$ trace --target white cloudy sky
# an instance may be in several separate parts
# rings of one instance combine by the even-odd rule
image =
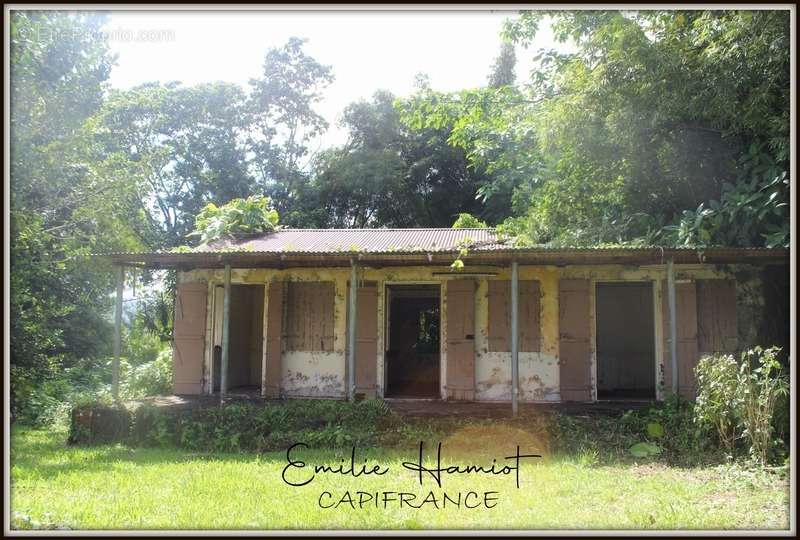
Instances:
[[[259,75],[266,49],[282,45],[291,35],[308,38],[305,51],[322,63],[332,65],[335,78],[317,109],[331,124],[331,129],[320,142],[321,146],[342,143],[346,134],[335,125],[344,106],[360,98],[368,98],[376,89],[387,89],[398,95],[410,93],[416,73],[424,72],[430,76],[433,87],[440,90],[452,90],[484,84],[490,66],[499,51],[501,22],[514,11],[308,12],[243,11],[169,12],[112,12],[108,26],[111,48],[119,57],[111,75],[111,86],[125,88],[149,81],[179,81],[189,84],[211,81],[224,81],[242,84]],[[528,51],[518,49],[518,78],[525,75],[535,49],[552,46],[550,33],[544,30]],[[166,40],[137,39],[138,32],[168,30],[172,36]]]

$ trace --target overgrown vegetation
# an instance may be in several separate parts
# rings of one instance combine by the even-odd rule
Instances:
[[[218,239],[239,234],[250,234],[274,231],[278,225],[279,217],[277,211],[272,208],[270,197],[258,196],[250,196],[245,199],[237,198],[219,207],[212,203],[207,204],[196,216],[194,231],[187,236],[198,236],[201,244],[207,244]]]
[[[751,455],[760,464],[774,463],[781,466],[788,451],[788,438],[776,436],[769,424],[776,421],[779,408],[788,408],[788,401],[773,401],[780,392],[780,382],[764,387],[764,370],[755,375],[748,371],[747,377],[754,377],[743,396],[756,392],[761,400],[751,414],[751,421],[737,416],[734,424],[717,424],[712,418],[722,412],[719,407],[710,408],[706,397],[697,403],[671,395],[665,401],[614,414],[589,412],[586,416],[539,409],[526,411],[518,418],[412,417],[398,415],[381,400],[373,399],[355,403],[331,400],[290,400],[280,403],[232,402],[223,407],[207,404],[186,409],[171,409],[143,403],[132,409],[113,405],[110,401],[80,404],[79,410],[87,411],[97,406],[106,421],[125,418],[123,431],[117,431],[100,420],[90,430],[72,423],[70,442],[84,444],[109,442],[108,433],[119,433],[116,441],[135,446],[175,447],[202,452],[270,451],[284,449],[296,442],[302,442],[313,448],[344,448],[352,446],[414,447],[421,440],[450,438],[466,429],[478,430],[462,443],[479,449],[481,432],[490,433],[499,425],[519,430],[514,436],[524,433],[533,434],[536,441],[544,442],[549,453],[580,458],[590,464],[606,464],[623,462],[654,461],[683,466],[701,466],[735,461],[748,462]],[[731,446],[729,442],[739,443],[749,431],[752,446]],[[727,429],[724,439],[715,431],[722,425]]]
[[[362,446],[375,444],[382,433],[398,423],[399,419],[382,400],[368,400],[354,403],[326,400],[293,400],[278,404],[257,404],[245,402],[234,402],[223,406],[206,406],[177,411],[161,408],[144,403],[129,411],[125,406],[116,406],[121,416],[130,417],[117,441],[134,445],[179,447],[187,450],[209,452],[266,451],[284,449],[295,442],[303,442],[313,448],[340,448],[353,445]],[[94,429],[82,429],[73,422],[70,439],[74,443],[96,443],[93,433]],[[102,420],[94,424],[101,434],[99,442],[108,442],[104,435],[109,429]],[[99,410],[110,421],[115,420],[108,406],[102,406]],[[89,404],[84,410],[92,409],[93,404]]]
[[[789,432],[781,428],[783,438],[775,435],[775,425],[787,416],[779,408],[788,408],[789,382],[777,358],[780,349],[776,347],[765,349],[757,347],[742,353],[738,361],[731,355],[708,356],[701,359],[697,367],[698,394],[695,409],[697,422],[701,425],[712,428],[723,447],[732,455],[737,449],[737,443],[744,442],[750,457],[762,465],[766,465],[772,458],[783,458],[786,454],[788,442],[784,436]]]

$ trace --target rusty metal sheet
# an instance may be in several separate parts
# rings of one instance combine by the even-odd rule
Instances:
[[[206,311],[208,292],[207,284],[203,282],[178,284],[175,305],[173,353],[173,385],[175,394],[201,394],[203,389],[203,367],[205,351]]]
[[[242,237],[240,240],[222,239],[206,246],[205,250],[212,251],[239,247],[244,250],[258,252],[277,252],[340,253],[355,249],[361,252],[390,252],[403,253],[425,251],[457,251],[463,242],[479,247],[499,245],[498,236],[493,228],[467,229],[438,228],[378,229],[298,229],[286,228],[278,231]]]
[[[698,348],[701,355],[719,353],[731,353],[737,350],[738,344],[737,318],[736,307],[736,280],[720,279],[704,279],[697,281],[698,341]]]
[[[265,368],[262,374],[262,386],[265,397],[277,399],[280,395],[282,338],[283,302],[283,282],[273,282],[269,284],[267,303],[267,334]]]
[[[475,283],[472,279],[459,279],[446,282],[447,330],[447,371],[446,390],[448,399],[463,400],[473,400],[475,391]]]
[[[698,346],[697,293],[696,281],[676,283],[677,350],[678,372],[678,394],[688,398],[694,398],[696,389],[694,372],[699,356]],[[664,385],[670,391],[672,376],[672,367],[669,346],[669,304],[667,300],[667,284],[664,280],[662,293],[664,301],[662,302],[664,327]]]
[[[590,317],[589,296],[590,281],[586,279],[560,279],[559,284],[559,358],[560,392],[562,401],[590,401],[592,394],[591,371]]]

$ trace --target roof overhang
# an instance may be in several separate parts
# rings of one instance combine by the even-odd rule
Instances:
[[[511,248],[499,250],[474,250],[461,257],[465,264],[476,264],[507,267],[513,261],[528,265],[592,265],[603,264],[642,265],[665,264],[669,259],[679,264],[788,264],[789,250],[785,248],[661,248],[657,247],[635,248],[539,248]],[[291,252],[179,252],[113,253],[100,255],[116,265],[145,267],[156,269],[173,269],[186,270],[204,268],[219,268],[229,265],[238,268],[338,267],[350,266],[354,260],[364,266],[376,267],[395,266],[435,266],[450,265],[458,255],[458,251],[412,252],[337,252],[333,253]]]

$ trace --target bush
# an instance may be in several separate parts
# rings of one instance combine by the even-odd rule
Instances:
[[[695,410],[695,419],[698,424],[715,430],[721,443],[733,454],[737,440],[746,439],[751,457],[762,465],[766,464],[771,456],[771,451],[782,444],[780,438],[774,437],[774,426],[786,413],[778,407],[788,407],[788,403],[784,398],[788,396],[789,382],[777,358],[780,348],[774,347],[767,349],[756,347],[742,353],[738,362],[730,355],[709,356],[701,359],[697,367],[698,395]]]
[[[695,418],[699,425],[712,426],[715,430],[720,442],[727,451],[732,454],[737,440],[741,435],[741,421],[739,417],[741,409],[741,404],[736,402],[741,398],[738,388],[739,382],[739,364],[732,355],[705,356],[699,361],[695,371],[698,387],[695,409]]]
[[[121,391],[123,396],[128,399],[136,399],[149,396],[168,394],[172,392],[172,349],[168,347],[161,350],[152,361],[129,367],[121,378]]]
[[[472,215],[468,213],[460,213],[455,221],[451,227],[455,229],[476,228],[487,228],[488,226],[485,222]]]
[[[354,403],[325,400],[293,400],[280,404],[230,403],[222,407],[215,406],[176,411],[143,404],[132,410],[125,432],[118,432],[116,441],[143,446],[176,446],[196,451],[209,452],[263,451],[281,449],[296,442],[303,442],[313,448],[333,448],[376,443],[382,429],[396,422],[397,418],[382,400],[370,400]],[[86,412],[82,417],[80,412],[95,409],[84,406],[75,408],[71,439],[83,442],[107,440],[94,434],[95,426]]]
[[[188,236],[199,236],[201,244],[206,244],[223,237],[240,233],[254,233],[274,231],[278,227],[279,215],[273,208],[270,197],[255,195],[246,199],[236,198],[219,207],[211,203],[207,204],[196,217],[195,230]]]
[[[552,447],[558,454],[585,456],[597,455],[597,461],[610,463],[634,457],[638,459],[658,456],[666,462],[685,465],[693,465],[715,460],[714,452],[704,429],[694,422],[693,402],[679,396],[670,396],[662,402],[624,412],[621,416],[594,415],[590,416],[572,416],[556,414],[549,429],[552,439]]]
[[[255,450],[260,451],[282,449],[295,442],[304,442],[311,447],[326,448],[370,444],[376,441],[381,427],[394,420],[394,416],[382,400],[370,400],[354,403],[325,400],[294,400],[278,405],[229,404],[224,407],[198,410],[181,422],[180,445],[190,449],[224,451]]]
[[[741,368],[739,373],[741,420],[744,436],[749,440],[751,456],[764,466],[768,461],[772,448],[779,445],[781,441],[773,439],[773,422],[778,401],[782,397],[788,396],[789,390],[788,378],[783,374],[777,356],[781,348],[773,347],[765,350],[758,347],[743,354]]]

